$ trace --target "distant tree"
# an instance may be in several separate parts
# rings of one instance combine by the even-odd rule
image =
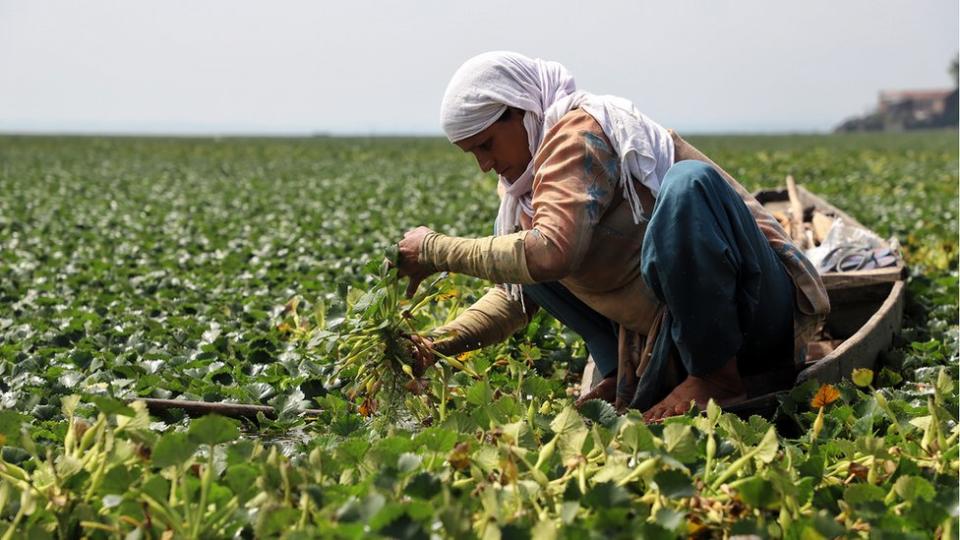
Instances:
[[[954,85],[955,88],[960,87],[960,52],[954,58],[951,63],[949,71],[953,79]]]

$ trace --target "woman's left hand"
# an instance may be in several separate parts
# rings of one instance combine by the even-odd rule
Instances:
[[[433,272],[419,264],[420,249],[425,237],[434,231],[427,227],[421,226],[406,232],[403,239],[398,243],[399,259],[398,272],[400,276],[408,276],[410,280],[406,292],[408,298],[412,297],[421,282]]]

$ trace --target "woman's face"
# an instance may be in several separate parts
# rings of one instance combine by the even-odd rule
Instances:
[[[477,160],[480,169],[484,172],[494,170],[512,183],[524,173],[531,159],[527,134],[523,123],[524,111],[509,107],[498,120],[482,131],[472,136],[454,143],[464,151],[472,153]]]

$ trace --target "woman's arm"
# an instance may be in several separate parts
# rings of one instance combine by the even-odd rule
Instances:
[[[450,271],[474,276],[500,283],[528,284],[562,279],[579,268],[588,249],[597,223],[612,201],[619,172],[619,160],[599,126],[588,114],[572,115],[572,121],[561,120],[547,136],[537,157],[537,174],[533,186],[533,215],[532,230],[476,239],[444,236],[424,227],[409,231],[400,245],[402,263],[401,268],[414,285],[431,273],[438,271]]]
[[[431,331],[428,337],[414,337],[414,353],[418,361],[414,371],[417,376],[436,361],[435,352],[447,356],[451,356],[502,342],[514,333],[528,324],[538,307],[529,297],[524,296],[524,304],[511,298],[501,287],[493,287],[475,303],[449,323]]]
[[[453,355],[491,345],[505,340],[528,323],[538,307],[525,297],[525,307],[517,300],[512,299],[502,287],[491,287],[484,296],[463,312],[453,321],[430,332],[433,337],[433,348],[442,354]]]
[[[525,238],[525,249],[529,274],[541,281],[554,281],[562,279],[577,271],[581,267],[595,233],[595,228],[613,200],[619,176],[619,159],[600,127],[593,118],[583,111],[568,114],[546,137],[537,156],[537,173],[533,185],[533,205],[534,211],[531,234]]]

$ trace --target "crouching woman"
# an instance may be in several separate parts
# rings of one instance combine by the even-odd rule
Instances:
[[[599,398],[642,411],[650,421],[685,412],[692,402],[701,407],[711,398],[725,405],[791,384],[804,355],[804,345],[830,310],[825,290],[817,273],[776,222],[741,185],[680,137],[645,116],[625,99],[577,91],[573,78],[562,65],[507,52],[492,52],[472,58],[456,71],[445,93],[441,109],[443,128],[450,142],[475,156],[481,171],[497,171],[501,202],[493,236],[475,239],[446,236],[422,226],[408,232],[399,243],[401,273],[410,277],[410,291],[434,271],[465,273],[498,284],[450,324],[435,330],[423,345],[448,355],[496,343],[524,326],[538,305],[583,337],[604,379],[580,400]],[[433,360],[430,354],[421,355],[424,367]]]

